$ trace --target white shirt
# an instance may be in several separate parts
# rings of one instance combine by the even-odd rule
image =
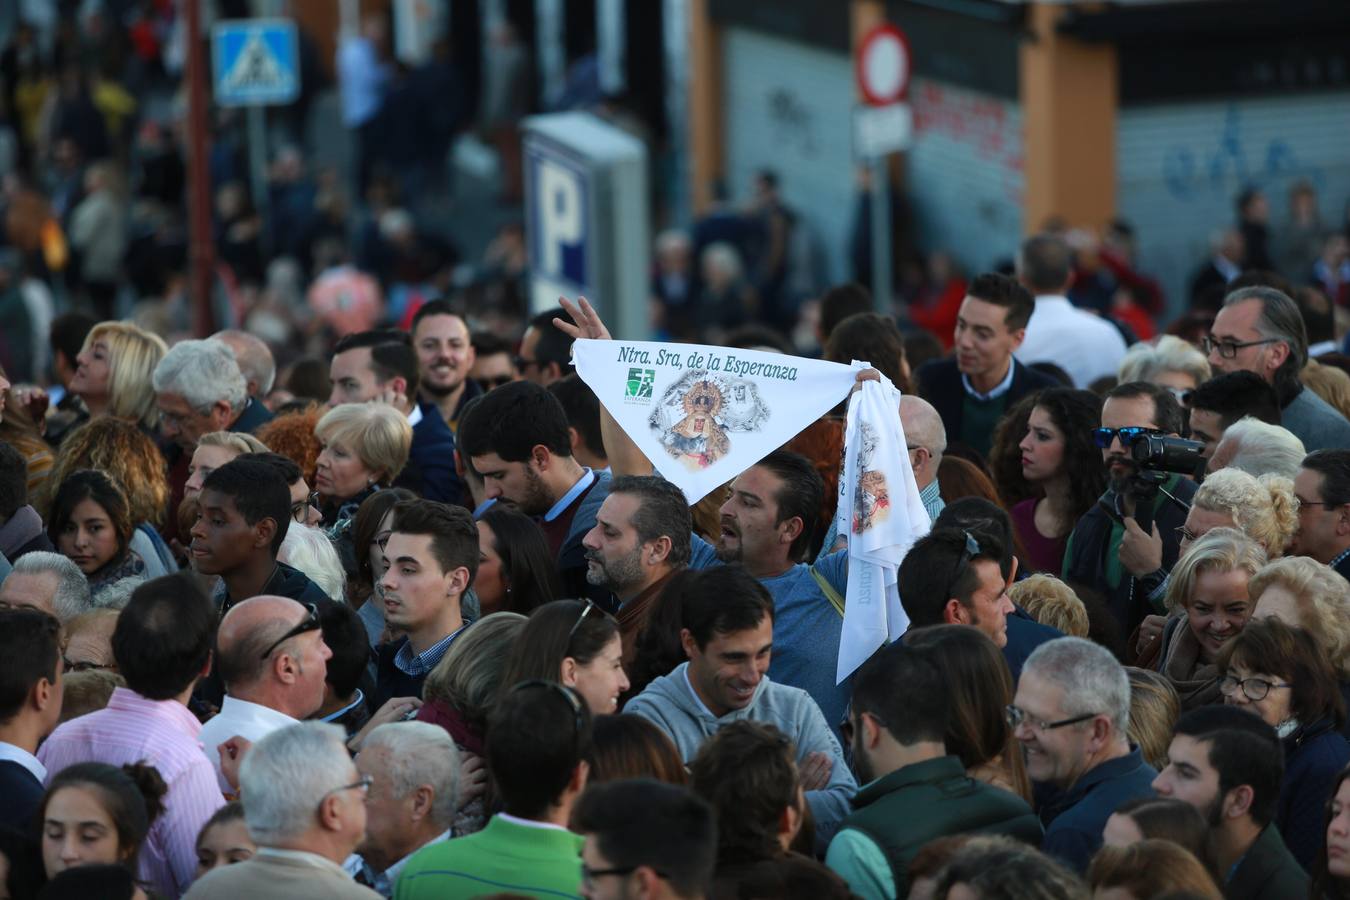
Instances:
[[[1072,379],[1076,387],[1087,389],[1094,380],[1108,375],[1115,376],[1126,351],[1124,339],[1114,325],[1100,317],[1074,307],[1065,296],[1037,296],[1035,309],[1027,327],[1024,341],[1015,355],[1024,365],[1045,361],[1059,365]]]
[[[422,421],[424,415],[419,405],[414,400],[412,410],[407,417],[408,423],[410,427],[414,427]]]
[[[220,713],[203,725],[199,737],[205,753],[216,770],[222,792],[229,796],[235,791],[221,774],[218,745],[234,736],[240,736],[254,743],[276,730],[298,723],[296,719],[271,708],[227,695],[223,700]]]
[[[1008,368],[1004,378],[996,386],[986,393],[982,393],[975,389],[965,372],[961,374],[962,384],[966,393],[976,400],[981,401],[988,401],[1001,396],[1011,389],[1015,373],[1015,366],[1011,357],[1008,362]]]
[[[26,769],[41,783],[46,783],[47,769],[33,754],[16,745],[0,741],[0,761],[9,761],[14,762]]]

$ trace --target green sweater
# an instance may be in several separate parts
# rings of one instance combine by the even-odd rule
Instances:
[[[578,898],[580,885],[582,837],[560,829],[520,824],[497,814],[481,832],[427,846],[413,856],[397,879],[394,900],[458,900],[498,893],[518,894],[539,898]]]

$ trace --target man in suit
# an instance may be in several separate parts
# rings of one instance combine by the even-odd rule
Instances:
[[[330,366],[331,393],[328,403],[330,407],[345,403],[387,402],[406,416],[413,434],[408,463],[394,485],[410,489],[428,499],[457,504],[468,498],[454,466],[455,437],[434,404],[419,404],[417,400],[420,381],[417,357],[406,333],[392,330],[376,330],[347,335],[338,341]]]
[[[192,900],[228,900],[239,897],[266,900],[299,897],[324,897],[330,900],[378,900],[379,894],[354,882],[341,866],[364,836],[367,820],[365,798],[371,784],[370,776],[360,776],[344,745],[345,734],[339,726],[306,721],[271,733],[248,751],[240,767],[239,778],[247,828],[259,847],[254,857],[242,863],[218,868],[199,879],[185,895]]]
[[[60,642],[60,625],[55,618],[42,611],[30,609],[0,609],[0,658],[6,661],[0,668],[0,798],[0,825],[27,830],[41,802],[47,771],[35,756],[39,744],[58,724],[62,703],[62,664]]]
[[[954,337],[955,356],[928,362],[918,370],[919,394],[939,411],[949,440],[958,441],[987,456],[996,422],[1024,395],[1057,384],[1053,379],[1018,362],[1012,354],[1021,346],[1036,302],[1028,290],[1011,278],[991,272],[974,278],[960,307]]]

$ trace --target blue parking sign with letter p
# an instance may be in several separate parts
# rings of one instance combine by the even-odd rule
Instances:
[[[588,181],[585,171],[559,156],[535,152],[530,157],[534,187],[530,226],[532,264],[546,277],[583,287],[588,285],[587,240],[588,214]]]

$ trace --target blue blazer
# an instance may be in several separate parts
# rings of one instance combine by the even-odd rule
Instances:
[[[467,498],[463,483],[456,473],[454,456],[456,446],[455,437],[435,406],[421,403],[422,418],[412,429],[413,434],[408,463],[404,471],[395,482],[396,486],[405,487],[427,499],[453,504],[463,504]]]

